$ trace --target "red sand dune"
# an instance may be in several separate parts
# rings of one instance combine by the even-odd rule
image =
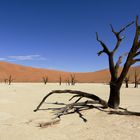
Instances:
[[[58,82],[59,80],[60,74],[62,78],[63,83],[64,82],[69,79],[70,79],[70,74],[74,74],[70,72],[59,71],[55,70],[44,69],[28,67],[15,64],[13,64],[6,62],[0,62],[0,81],[2,82],[11,75],[14,80],[14,82],[42,82],[42,77],[44,76],[48,76],[49,82]],[[89,83],[94,82],[105,82],[105,83],[109,81],[110,77],[108,69],[104,69],[106,70],[95,71],[97,72],[78,73],[73,73],[75,74],[75,78],[77,82],[85,82]],[[140,74],[140,66],[136,66],[138,67],[132,67],[129,72],[130,78],[132,82],[134,78],[134,73],[136,69],[138,74],[139,72]],[[121,69],[120,70],[121,72]],[[139,76],[140,78],[140,75]]]

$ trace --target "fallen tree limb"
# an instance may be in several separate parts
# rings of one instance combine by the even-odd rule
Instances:
[[[80,97],[77,102],[82,98],[84,97],[87,98],[91,99],[95,101],[96,101],[97,104],[100,104],[104,107],[108,107],[107,102],[104,100],[93,94],[88,93],[80,91],[70,90],[55,90],[51,92],[45,96],[37,107],[34,111],[35,112],[39,110],[41,106],[50,95],[55,94],[62,94],[63,93],[68,94],[66,93],[74,94],[74,96],[69,100],[71,100],[76,97]]]
[[[87,100],[88,101],[75,103],[68,104],[64,107],[57,109],[59,110],[53,110],[57,112],[53,115],[57,116],[54,118],[60,118],[60,116],[68,114],[73,113],[75,112],[79,114],[79,112],[83,109],[89,109],[94,107],[93,104],[98,104],[98,102],[97,101]]]
[[[138,112],[131,112],[126,110],[128,109],[120,107],[119,106],[118,110],[110,110],[110,108],[108,108],[108,105],[106,101],[93,94],[88,93],[80,91],[70,90],[54,90],[46,95],[42,100],[34,111],[35,112],[39,110],[46,110],[46,109],[40,109],[41,105],[44,103],[47,98],[53,94],[63,94],[61,93],[69,94],[67,93],[73,94],[69,101],[73,99],[74,98],[79,98],[74,102],[69,104],[56,102],[52,103],[46,103],[49,104],[53,104],[61,106],[61,105],[64,107],[51,108],[47,108],[47,111],[48,110],[52,110],[55,116],[56,117],[52,118],[52,121],[48,122],[44,122],[39,124],[39,127],[44,128],[48,127],[49,126],[54,125],[58,123],[59,123],[60,119],[61,116],[70,114],[75,113],[77,113],[81,119],[85,122],[87,122],[87,121],[86,117],[85,119],[81,111],[90,109],[94,108],[99,110],[108,114],[126,115],[133,115],[140,116],[140,113]],[[82,98],[86,98],[91,99],[85,101],[79,102]]]

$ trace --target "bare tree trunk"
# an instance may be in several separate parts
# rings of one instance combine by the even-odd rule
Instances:
[[[126,82],[126,88],[130,87],[128,86],[128,82]]]
[[[8,83],[10,86],[13,80],[11,74],[8,79]]]
[[[136,69],[135,71],[134,80],[134,84],[135,84],[134,88],[138,88],[138,86],[140,79],[138,79],[139,74],[138,76]]]
[[[120,89],[125,78],[128,72],[131,65],[135,64],[135,63],[140,61],[140,58],[135,58],[140,55],[140,49],[139,51],[140,46],[140,42],[139,38],[140,34],[140,25],[138,25],[138,16],[137,16],[135,21],[133,21],[122,28],[117,32],[115,31],[112,25],[110,25],[113,33],[116,37],[117,41],[113,50],[109,50],[107,45],[101,40],[99,39],[98,34],[97,32],[96,34],[96,38],[98,42],[99,42],[103,49],[104,50],[99,51],[98,54],[98,55],[102,55],[100,54],[104,53],[108,56],[109,66],[110,73],[111,77],[110,88],[110,96],[108,101],[108,105],[112,108],[117,108],[119,107],[120,99]],[[118,61],[115,64],[113,59],[116,51],[120,46],[120,44],[124,38],[124,37],[121,36],[121,33],[127,28],[133,24],[135,23],[135,27],[136,27],[134,39],[132,46],[132,47],[129,52],[130,53],[125,53],[119,57]],[[121,63],[124,56],[127,56],[127,58],[124,64],[123,69],[120,75],[118,75],[118,71]]]
[[[128,88],[129,86],[128,85],[130,77],[128,75],[127,78],[126,76],[124,80],[125,84],[125,87]]]
[[[60,74],[59,79],[59,85],[63,84],[62,83],[62,78]]]
[[[70,75],[71,79],[71,85],[75,85],[76,81],[75,78],[75,74],[72,74]]]
[[[138,88],[138,83],[136,81],[135,84],[134,88]]]
[[[46,85],[48,81],[48,77],[47,76],[43,76],[45,77],[42,77],[44,84]]]
[[[110,85],[110,94],[108,102],[108,106],[115,109],[119,108],[120,100],[120,87],[118,87],[114,85]]]

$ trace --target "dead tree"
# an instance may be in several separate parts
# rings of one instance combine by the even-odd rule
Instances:
[[[111,76],[110,87],[110,94],[108,102],[108,106],[112,108],[118,108],[120,103],[120,89],[125,78],[128,72],[130,67],[137,62],[140,61],[140,58],[135,58],[140,55],[140,50],[139,52],[140,44],[139,38],[140,34],[140,27],[138,24],[138,16],[137,16],[135,21],[133,21],[124,27],[119,30],[120,31],[115,31],[112,25],[110,25],[111,27],[112,32],[115,36],[117,40],[117,41],[113,50],[111,51],[110,51],[105,43],[99,39],[97,32],[96,35],[97,40],[101,45],[103,49],[103,50],[98,53],[98,55],[102,55],[100,54],[105,53],[108,57],[109,64],[109,68]],[[121,33],[127,28],[133,24],[135,23],[135,34],[132,46],[127,56],[126,62],[124,64],[123,69],[120,75],[118,75],[118,71],[121,63],[122,61],[123,56],[127,55],[125,54],[123,55],[119,57],[119,58],[115,65],[113,58],[115,53],[119,47],[121,43],[124,38],[125,37],[121,37]]]
[[[75,85],[76,81],[75,78],[75,74],[70,74],[71,81],[71,85]]]
[[[134,80],[134,84],[135,84],[134,88],[138,88],[138,83],[139,85],[140,80],[139,76],[136,70],[135,71]]]
[[[70,80],[68,79],[70,78],[66,79],[66,86],[67,84],[70,85]]]
[[[125,77],[124,81],[125,83],[125,87],[128,88],[129,86],[128,85],[130,78],[130,76],[126,76],[128,77]]]
[[[12,81],[14,80],[11,75],[10,75],[7,80],[9,85],[11,85]]]
[[[43,76],[42,78],[45,85],[47,84],[48,80],[48,76]]]
[[[63,84],[62,83],[62,78],[60,74],[59,79],[59,85]]]
[[[53,94],[64,94],[69,93],[73,95],[71,99],[69,100],[71,100],[74,98],[78,98],[74,103],[66,104],[57,102],[53,104],[64,105],[66,106],[59,108],[53,110],[57,110],[56,114],[55,112],[56,117],[61,117],[59,116],[69,114],[73,109],[73,112],[78,113],[81,118],[85,121],[85,120],[80,112],[82,110],[88,109],[91,108],[96,108],[100,110],[101,110],[108,107],[115,109],[119,109],[117,108],[123,109],[119,107],[120,101],[120,89],[125,78],[127,74],[130,67],[137,62],[140,61],[140,58],[136,58],[139,56],[140,56],[140,50],[139,52],[140,46],[140,42],[139,38],[140,34],[140,27],[138,24],[138,16],[137,16],[135,21],[132,22],[122,28],[119,31],[115,31],[112,25],[110,25],[113,33],[115,36],[117,40],[117,41],[113,50],[111,52],[105,43],[99,39],[97,32],[96,34],[96,38],[97,40],[101,45],[103,49],[103,50],[98,53],[98,55],[100,55],[104,53],[108,56],[109,64],[109,68],[111,77],[110,84],[110,93],[109,98],[107,102],[102,99],[96,95],[80,91],[70,90],[55,90],[51,92],[45,96],[37,107],[34,111],[35,111],[39,110],[41,106],[47,98]],[[121,33],[134,23],[135,23],[135,33],[134,40],[132,44],[132,46],[130,50],[127,54],[127,58],[125,62],[122,70],[120,74],[121,75],[118,75],[118,71],[123,57],[126,56],[126,53],[119,57],[118,61],[115,64],[113,59],[115,53],[119,47],[124,37],[121,37]],[[88,100],[82,102],[78,102],[83,98],[87,98]],[[126,111],[124,108],[125,112],[121,113],[123,114],[128,114],[132,112],[128,111]],[[101,107],[97,106],[94,106],[94,104],[99,104],[101,105]],[[140,115],[140,112],[139,114],[136,115]],[[116,112],[119,113],[121,112]]]

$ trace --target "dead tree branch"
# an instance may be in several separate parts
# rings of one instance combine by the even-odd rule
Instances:
[[[70,85],[70,81],[68,77],[66,80],[66,85]]]
[[[49,94],[45,96],[41,102],[34,111],[38,111],[41,106],[49,96],[55,93],[66,93],[77,94],[73,96],[77,97],[81,96],[91,99],[81,102],[76,102],[68,104],[55,102],[56,103],[51,103],[52,104],[58,105],[62,105],[65,107],[55,108],[48,108],[48,110],[52,110],[54,113],[55,117],[49,122],[45,122],[39,123],[39,127],[44,128],[48,127],[49,126],[55,125],[55,124],[59,123],[60,119],[61,116],[70,114],[75,113],[79,114],[79,117],[85,122],[87,122],[87,119],[82,116],[84,115],[80,112],[84,110],[92,109],[94,108],[107,113],[110,114],[128,115],[137,115],[137,117],[140,113],[136,112],[131,112],[126,109],[119,107],[119,110],[113,110],[107,109],[107,105],[106,101],[102,100],[102,99],[95,95],[79,91],[67,90],[56,90],[49,93]],[[97,106],[97,104],[101,105],[102,106]],[[49,103],[47,103],[47,104],[51,104]]]
[[[127,74],[128,71],[130,67],[131,66],[137,62],[139,62],[140,60],[139,58],[134,58],[140,54],[139,52],[140,44],[139,38],[140,34],[140,26],[138,24],[138,17],[137,15],[135,23],[136,27],[136,29],[134,39],[131,50],[129,51],[127,59],[125,63],[122,71],[119,78],[118,77],[118,82],[120,85],[123,79],[124,79]]]
[[[125,38],[120,36],[120,35],[124,30],[125,32],[125,29],[132,25],[133,23],[134,25],[134,21],[132,21],[132,22],[128,24],[124,27],[121,29],[119,30],[121,31],[116,32],[111,24],[110,24],[112,31],[116,37],[117,41],[115,47],[112,52],[112,53],[116,53],[114,52],[119,48],[121,41]]]
[[[99,43],[100,43],[103,48],[103,50],[99,52],[98,51],[98,55],[99,57],[102,53],[106,53],[108,56],[110,53],[110,52],[104,42],[99,39],[98,34],[96,31],[96,38]]]
[[[107,102],[103,100],[97,96],[93,94],[88,93],[80,91],[70,90],[55,90],[51,92],[45,96],[37,107],[34,111],[35,111],[36,113],[37,109],[38,111],[41,106],[49,96],[56,93],[56,94],[60,94],[65,93],[65,94],[70,93],[71,94],[78,95],[75,97],[83,97],[91,99],[96,101],[96,103],[100,104],[105,107],[107,107]]]
[[[140,55],[140,51],[136,53],[134,57],[138,57],[136,56]]]

